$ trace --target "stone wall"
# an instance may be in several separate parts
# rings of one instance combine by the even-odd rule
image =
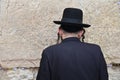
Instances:
[[[38,67],[39,65],[40,55],[41,53],[44,48],[50,45],[55,44],[57,36],[56,35],[58,26],[52,23],[53,20],[60,20],[61,18],[62,12],[65,7],[74,7],[81,8],[84,12],[84,22],[87,23],[91,24],[92,26],[91,28],[87,29],[86,38],[86,42],[89,42],[98,44],[101,46],[106,58],[107,63],[112,63],[112,62],[116,63],[120,63],[120,35],[120,29],[119,25],[120,21],[120,15],[119,17],[120,12],[119,8],[120,6],[120,2],[117,0],[86,0],[88,1],[82,0],[60,0],[62,1],[56,0],[45,0],[47,1],[41,0],[0,0],[0,64],[4,67]]]
[[[100,45],[104,54],[106,60],[108,64],[120,64],[120,34],[120,4],[120,0],[0,0],[0,64],[1,68],[14,69],[16,69],[16,67],[22,67],[26,68],[35,67],[39,67],[39,64],[41,56],[42,50],[46,47],[50,45],[52,45],[56,43],[57,35],[56,35],[58,27],[57,25],[53,24],[53,20],[60,20],[62,15],[63,9],[67,7],[72,7],[81,8],[84,12],[84,22],[93,25],[88,29],[86,29],[86,42],[95,43]],[[111,80],[118,80],[116,79],[112,79],[111,77]],[[0,73],[2,73],[2,70],[0,70]],[[109,73],[112,74],[115,72],[111,73],[113,72]],[[5,74],[0,74],[0,75],[4,75]],[[12,70],[13,72],[14,74],[14,70]],[[3,78],[0,79],[1,80],[3,80]],[[10,80],[14,80],[16,79],[12,79]],[[112,67],[111,70],[109,71],[112,71]]]
[[[14,69],[6,70],[0,70],[0,80],[36,80],[37,72],[38,72],[38,68],[12,68]],[[108,67],[109,76],[109,80],[120,80],[120,68],[118,67]]]

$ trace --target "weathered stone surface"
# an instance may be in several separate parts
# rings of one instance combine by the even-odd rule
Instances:
[[[116,63],[120,63],[120,52],[119,54],[120,46],[120,34],[119,36],[120,32],[120,26],[119,28],[120,24],[119,25],[120,21],[120,8],[119,10],[120,6],[120,1],[116,0],[99,0],[101,1],[97,1],[94,3],[90,3],[93,4],[89,6],[88,11],[86,11],[87,15],[89,12],[89,17],[84,19],[89,19],[85,21],[89,21],[93,26],[92,27],[88,29],[88,33],[90,34],[87,34],[87,42],[90,42],[100,44],[105,55],[107,62],[109,63],[117,61]],[[91,0],[93,1],[95,0]]]
[[[0,70],[0,75],[2,75],[0,78],[0,80],[36,80],[37,72],[38,72],[37,69],[32,69],[18,68],[13,68],[15,69],[7,70]],[[4,74],[4,75],[3,76],[3,74]]]
[[[7,76],[7,72],[3,70],[0,69],[0,80],[9,80],[11,79]]]
[[[38,72],[38,68],[28,68],[30,69],[22,68],[14,68],[10,70],[0,70],[0,77],[1,75],[0,80],[36,80],[36,77]],[[109,80],[120,80],[120,68],[118,67],[119,68],[113,67],[108,67],[109,76]]]
[[[112,68],[108,68],[109,76],[109,80],[120,80],[120,68],[118,67],[110,67]]]
[[[48,46],[56,43],[56,39],[57,37],[56,35],[58,26],[52,23],[53,20],[60,20],[61,18],[62,12],[64,8],[69,7],[74,7],[81,8],[84,12],[84,22],[87,23],[91,24],[92,26],[91,28],[87,29],[86,36],[86,42],[88,42],[95,43],[100,45],[102,49],[106,59],[108,63],[115,62],[120,63],[120,35],[120,23],[120,9],[119,11],[120,5],[120,1],[118,0],[67,0],[19,0],[0,0],[0,62],[1,66],[10,68],[11,67],[19,67],[17,66],[24,67],[38,67],[39,65],[40,56],[43,49]]]

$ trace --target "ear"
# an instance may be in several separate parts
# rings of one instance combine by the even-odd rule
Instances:
[[[81,38],[82,34],[83,36],[84,31],[82,30],[78,32],[78,38]]]
[[[63,29],[62,31],[61,27],[59,27],[58,32],[58,33],[61,37],[63,34]]]

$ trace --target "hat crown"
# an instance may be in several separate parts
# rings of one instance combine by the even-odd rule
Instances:
[[[86,28],[91,26],[88,24],[84,24],[83,21],[83,13],[81,9],[75,8],[65,8],[63,14],[61,21],[54,21],[54,23],[64,25],[72,25]]]
[[[66,18],[71,19],[75,19],[80,21],[81,24],[83,20],[83,14],[82,10],[75,8],[66,8],[65,10],[64,8],[63,17],[62,19]]]

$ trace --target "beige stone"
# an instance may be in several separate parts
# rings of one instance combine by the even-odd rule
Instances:
[[[2,71],[4,70],[0,70],[0,77],[1,75],[0,80],[36,80],[36,77],[38,72],[38,68],[31,68],[27,69],[23,68],[13,68],[15,69],[8,70]],[[109,80],[120,80],[120,68],[112,67],[108,67],[109,76]]]
[[[87,23],[91,24],[92,26],[91,28],[87,29],[86,36],[86,42],[95,43],[100,45],[102,49],[105,56],[107,62],[110,63],[117,59],[118,62],[120,59],[120,34],[120,15],[120,11],[119,9],[120,5],[118,4],[118,0],[0,0],[0,62],[1,66],[6,67],[37,67],[39,66],[39,62],[41,55],[43,49],[48,46],[56,43],[57,35],[56,36],[58,26],[52,23],[53,20],[60,20],[61,18],[63,9],[67,7],[74,7],[81,8],[84,12],[84,22]]]

